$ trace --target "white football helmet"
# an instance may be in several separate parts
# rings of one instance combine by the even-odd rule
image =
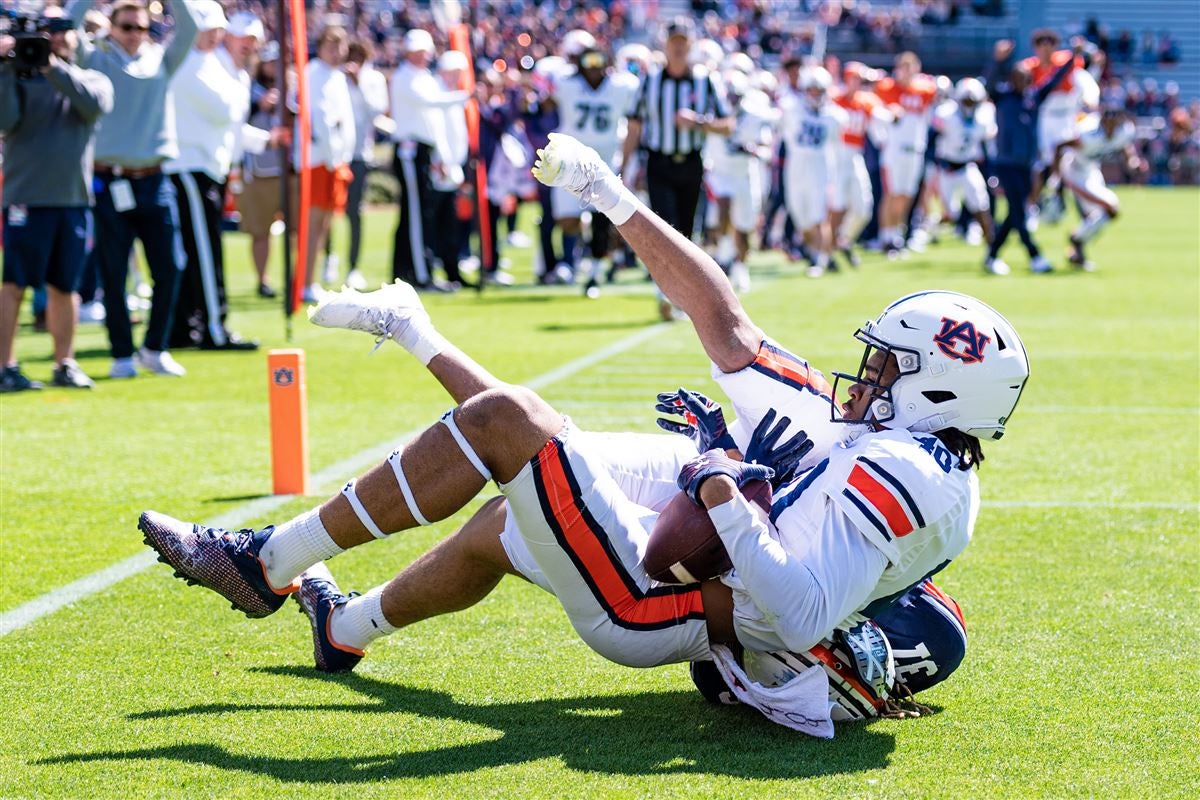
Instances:
[[[584,51],[596,47],[596,41],[593,35],[584,29],[574,29],[565,34],[561,42],[560,49],[563,56],[567,58],[574,58]]]
[[[832,87],[832,78],[829,72],[823,67],[817,66],[813,66],[802,70],[799,81],[799,86],[802,91],[807,91],[811,89],[818,88],[826,92]]]
[[[968,77],[960,80],[956,85],[954,91],[954,99],[960,104],[969,104],[978,105],[984,102],[988,96],[985,88],[981,81],[975,78]]]
[[[711,72],[718,69],[725,56],[725,52],[720,43],[712,39],[706,38],[697,41],[692,45],[689,55],[689,59],[692,64],[698,64],[707,67]]]
[[[867,346],[857,375],[834,373],[837,382],[844,380],[869,386],[876,393],[864,420],[840,420],[845,422],[878,423],[891,428],[930,432],[952,428],[985,440],[1000,439],[1030,374],[1027,354],[1017,331],[1002,315],[974,297],[949,291],[933,290],[908,295],[890,304],[876,320],[868,322],[854,335]],[[886,387],[865,377],[865,365],[875,350],[894,356],[900,372],[892,384]]]

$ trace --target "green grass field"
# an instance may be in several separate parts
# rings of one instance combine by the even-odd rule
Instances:
[[[979,252],[951,240],[903,263],[871,257],[858,272],[812,281],[774,255],[757,257],[747,307],[762,327],[825,370],[858,365],[854,328],[902,292],[938,286],[976,294],[1008,315],[1026,339],[1034,373],[1004,441],[988,446],[977,540],[939,581],[964,607],[971,639],[966,660],[954,677],[920,698],[937,710],[931,717],[840,727],[834,741],[815,741],[771,724],[749,709],[713,709],[694,691],[682,665],[639,672],[607,663],[579,642],[552,597],[512,579],[476,608],[407,629],[377,643],[355,674],[330,679],[312,670],[308,624],[291,603],[269,620],[248,621],[211,593],[186,586],[158,563],[110,586],[0,637],[0,797],[88,797],[1198,797],[1196,671],[1200,647],[1200,480],[1200,192],[1122,191],[1125,213],[1093,249],[1100,272],[1031,277],[1014,241],[1006,251],[1015,274],[1002,280],[982,275]],[[293,344],[306,350],[314,498],[256,499],[270,493],[265,354],[180,352],[186,379],[100,380],[92,393],[47,390],[0,399],[0,613],[131,557],[148,554],[134,525],[142,508],[241,526],[282,520],[314,504],[451,405],[428,374],[391,344],[373,356],[366,336],[313,328],[298,317]],[[584,427],[654,431],[653,393],[682,385],[716,391],[690,326],[657,324],[650,287],[630,276],[596,302],[571,289],[518,288],[427,299],[442,331],[507,380],[530,383]],[[472,507],[452,520],[348,553],[330,564],[345,588],[366,589],[390,577],[463,520]],[[226,239],[233,327],[271,347],[286,346],[278,305],[254,297],[245,238]],[[389,270],[392,212],[369,217],[368,273],[381,280]],[[28,375],[48,379],[50,342],[24,325],[17,342]],[[95,377],[110,365],[102,326],[80,331],[80,363]],[[1038,234],[1049,255],[1062,257],[1063,227]],[[529,251],[510,251],[518,278],[529,282]]]

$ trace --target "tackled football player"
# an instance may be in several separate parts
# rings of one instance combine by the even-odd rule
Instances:
[[[1017,332],[998,313],[972,297],[928,291],[900,299],[855,334],[867,346],[857,374],[834,373],[849,383],[844,406],[821,374],[771,340],[749,319],[714,261],[643,206],[591,149],[560,135],[542,153],[535,175],[582,197],[614,221],[668,295],[690,318],[738,415],[729,432],[739,450],[701,453],[685,438],[584,433],[529,389],[502,383],[438,333],[411,288],[398,283],[367,295],[345,291],[324,300],[310,315],[315,324],[361,330],[397,342],[424,364],[460,405],[321,506],[277,527],[231,532],[194,525],[147,511],[138,523],[148,542],[182,577],[217,591],[250,616],[267,616],[296,591],[312,622],[317,666],[327,670],[352,669],[371,640],[410,623],[470,606],[491,591],[505,574],[518,574],[553,592],[582,638],[601,655],[632,667],[715,658],[722,675],[742,690],[737,696],[782,724],[829,737],[832,689],[825,670],[804,669],[798,674],[768,664],[755,675],[780,687],[743,679],[737,655],[807,654],[839,635],[861,667],[843,682],[869,683],[865,696],[889,689],[891,656],[878,628],[863,621],[918,588],[962,550],[970,538],[980,499],[974,468],[983,460],[980,438],[1000,438],[1028,376],[1028,363]],[[676,483],[709,512],[734,569],[700,585],[669,586],[652,582],[639,561],[656,514],[676,493]],[[387,583],[359,597],[343,596],[320,562],[356,545],[448,517],[474,498],[490,479],[497,482],[504,498],[490,501],[470,522]],[[777,463],[780,450],[767,449],[757,464],[737,460],[738,451],[750,451],[770,410],[805,428],[813,444],[798,463]],[[736,489],[749,480],[773,477],[772,463],[797,476],[779,487],[769,515],[758,516]]]

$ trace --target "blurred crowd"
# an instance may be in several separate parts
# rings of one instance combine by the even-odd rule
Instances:
[[[599,214],[564,204],[528,175],[534,152],[556,130],[595,146],[681,233],[703,239],[738,289],[749,285],[744,263],[752,241],[807,260],[812,277],[859,264],[860,245],[898,259],[937,240],[942,225],[987,248],[986,270],[1007,273],[998,253],[1010,231],[1024,241],[1035,273],[1054,269],[1033,242],[1036,226],[1063,217],[1073,197],[1080,216],[1068,262],[1085,269],[1084,246],[1119,213],[1109,182],[1192,183],[1200,181],[1200,100],[1183,98],[1175,81],[1136,80],[1121,65],[1150,62],[1092,19],[1067,41],[1054,31],[1035,32],[1030,58],[1019,60],[1014,42],[999,42],[994,60],[958,81],[923,73],[915,52],[898,52],[890,73],[842,60],[825,46],[827,31],[853,31],[862,50],[888,54],[919,40],[922,26],[954,25],[966,15],[996,14],[1001,3],[933,0],[878,4],[849,0],[786,4],[758,0],[694,1],[690,18],[661,19],[655,0],[417,3],[404,0],[313,0],[307,3],[309,108],[300,126],[294,64],[280,70],[278,5],[271,0],[117,0],[62,7],[53,0],[37,8],[52,51],[43,65],[0,59],[0,131],[4,136],[4,288],[0,295],[2,390],[41,388],[22,372],[15,355],[16,320],[27,289],[35,289],[34,314],[55,340],[55,385],[91,387],[72,356],[76,319],[106,324],[113,354],[110,378],[187,373],[171,354],[188,348],[250,352],[258,346],[228,328],[222,233],[232,226],[247,233],[260,296],[272,299],[281,288],[270,267],[282,230],[284,187],[296,201],[297,133],[309,130],[313,193],[303,260],[296,265],[305,300],[317,301],[329,285],[362,286],[363,207],[373,175],[388,174],[397,194],[391,273],[425,291],[452,291],[476,283],[509,284],[508,253],[532,245],[535,277],[542,283],[580,286],[589,298],[636,260]],[[448,31],[459,15],[466,26],[474,62],[450,47]],[[537,242],[517,227],[517,208],[536,205]],[[1178,49],[1165,34],[1154,41],[1155,64],[1178,61]],[[349,242],[330,242],[331,221],[342,214],[349,220]],[[479,143],[468,142],[467,108],[479,110]],[[1,34],[0,51],[17,50],[13,37]],[[51,181],[40,166],[49,163],[62,173]],[[996,198],[1007,199],[1008,216],[1000,220]],[[133,326],[144,324],[141,346],[134,346]]]

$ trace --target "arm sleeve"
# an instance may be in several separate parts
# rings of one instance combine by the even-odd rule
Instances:
[[[401,87],[401,97],[413,100],[422,105],[437,108],[449,107],[464,104],[471,94],[464,90],[441,90],[430,73],[421,73],[414,76],[412,81]]]
[[[248,123],[244,123],[241,127],[241,141],[244,152],[254,155],[260,155],[265,152],[270,141],[270,131],[256,127]]]
[[[15,73],[8,65],[0,63],[0,132],[6,133],[14,129],[20,120],[21,108],[17,90]]]
[[[189,53],[198,33],[198,27],[187,0],[173,0],[171,5],[175,22],[175,30],[172,40],[165,50],[164,61],[168,75],[173,75],[183,62]]]
[[[729,104],[723,84],[719,79],[715,79],[710,75],[708,79],[710,96],[710,106],[712,114],[717,118],[724,118],[732,116],[733,112]]]
[[[83,30],[84,17],[94,4],[94,0],[73,0],[67,14],[77,30],[77,36],[78,44],[76,54],[76,62],[83,67],[87,67],[95,48],[93,43]]]
[[[1075,62],[1073,58],[1065,62],[1042,87],[1036,90],[1034,97],[1035,106],[1040,106],[1048,97],[1051,92],[1075,69]]]
[[[1011,73],[1015,59],[1015,55],[1011,54],[1002,61],[991,60],[986,69],[983,79],[989,95],[994,99],[1008,91],[1008,85],[1007,76]]]
[[[804,556],[792,554],[770,535],[768,527],[758,518],[745,500],[739,496],[708,511],[735,568],[737,585],[734,592],[744,592],[789,651],[803,652],[809,649],[832,631],[837,624],[867,601],[887,566],[887,559],[868,542],[836,507],[829,505],[816,541]]]
[[[84,122],[93,123],[101,116],[111,111],[113,104],[113,87],[108,77],[94,70],[87,70],[59,61],[51,66],[45,75],[50,84],[70,101],[72,109]]]

